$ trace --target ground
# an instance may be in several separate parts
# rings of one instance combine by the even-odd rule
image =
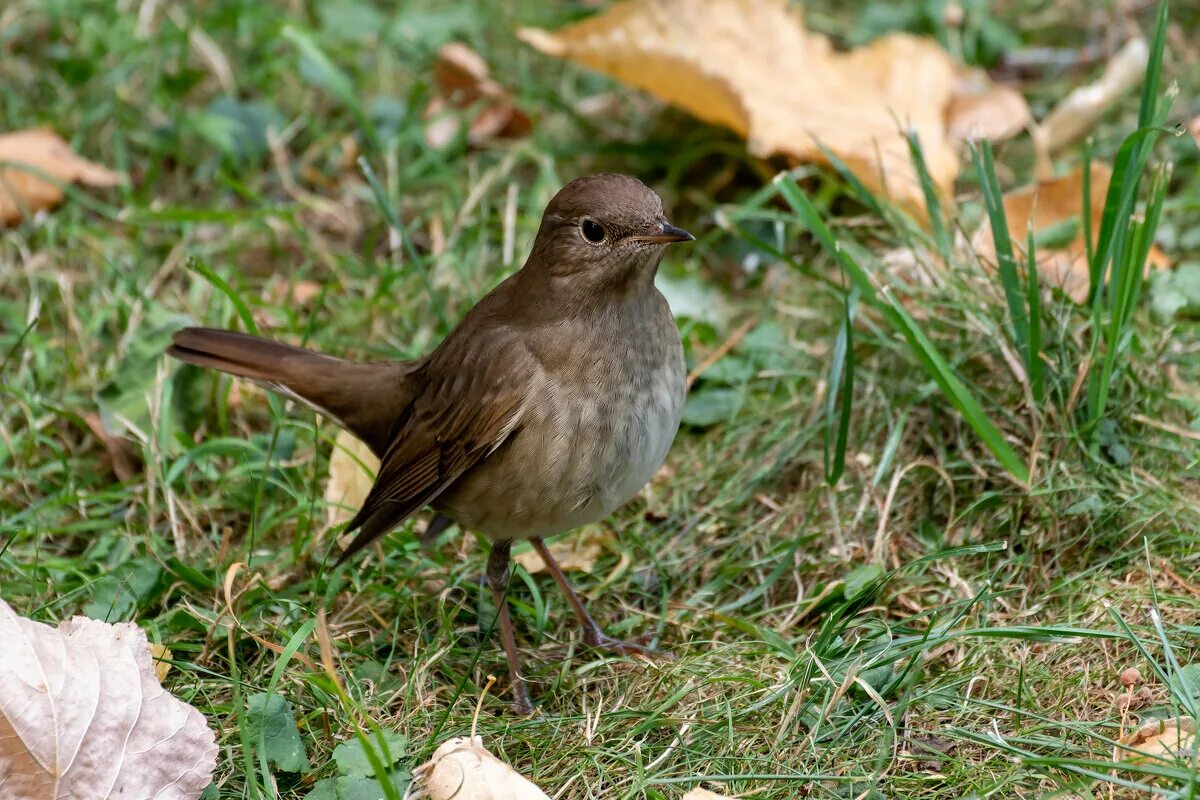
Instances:
[[[160,351],[180,324],[249,327],[350,358],[412,357],[427,351],[486,290],[521,263],[548,197],[571,176],[610,169],[637,174],[661,192],[674,222],[698,234],[697,244],[672,253],[662,273],[693,368],[725,344],[730,349],[695,382],[688,420],[664,468],[645,493],[588,536],[611,536],[593,574],[573,576],[610,634],[651,634],[673,660],[609,659],[580,645],[568,607],[546,575],[517,571],[510,598],[540,715],[525,720],[506,713],[504,680],[486,694],[477,726],[489,748],[557,798],[678,798],[695,785],[744,797],[1039,797],[1200,796],[1194,761],[1112,770],[1114,741],[1143,720],[1195,715],[1200,649],[1200,460],[1200,336],[1195,321],[1135,312],[1100,427],[1085,426],[1071,391],[1092,340],[1088,314],[1051,291],[1042,305],[1048,400],[1034,403],[1017,375],[1000,282],[968,257],[932,281],[899,284],[904,306],[973,392],[1032,475],[1026,486],[1005,470],[877,308],[860,305],[851,346],[855,367],[845,473],[832,487],[825,478],[828,378],[843,310],[838,269],[769,183],[782,165],[750,158],[740,141],[594,75],[537,54],[511,37],[518,24],[556,26],[586,14],[585,4],[388,3],[8,1],[0,11],[0,131],[49,124],[87,156],[129,173],[131,185],[108,193],[73,193],[62,209],[0,236],[0,594],[21,613],[50,623],[77,614],[137,622],[173,653],[167,688],[205,712],[222,745],[212,797],[302,797],[336,772],[332,748],[375,725],[406,737],[399,768],[419,765],[445,737],[466,733],[488,675],[504,676],[479,541],[454,529],[424,550],[408,525],[348,569],[321,564],[337,543],[323,496],[335,427],[252,387],[166,362]],[[420,117],[433,91],[435,51],[448,38],[471,43],[535,119],[528,138],[431,149]],[[1083,46],[1120,19],[1153,33],[1153,7],[1092,11],[1089,3],[1000,3],[967,54],[986,64],[990,47]],[[1158,241],[1175,263],[1196,258],[1200,181],[1190,140],[1167,137],[1151,161],[1174,161]],[[796,176],[832,229],[878,255],[911,240],[869,215],[835,174],[808,168]],[[248,696],[276,692],[291,704],[312,770],[289,773],[266,759],[248,728]],[[810,24],[848,43],[882,26],[942,27],[936,4],[815,6]],[[1197,114],[1196,7],[1173,8],[1164,77],[1182,82],[1172,122]],[[86,416],[132,428],[145,469],[120,482]],[[1111,160],[1138,117],[1135,94],[1095,130],[1095,157]],[[1025,86],[1037,113],[1097,70],[1039,75]],[[1027,181],[1032,163],[1027,137],[997,151],[1003,185]],[[978,183],[964,174],[961,226],[979,224]],[[322,664],[319,638],[330,643],[335,682]]]

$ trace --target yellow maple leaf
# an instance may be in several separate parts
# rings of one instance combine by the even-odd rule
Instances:
[[[728,127],[747,139],[750,151],[757,156],[784,155],[798,162],[825,162],[819,143],[845,162],[866,186],[923,217],[923,195],[903,132],[916,131],[932,178],[939,190],[948,195],[959,170],[958,142],[946,130],[948,105],[957,92],[963,70],[934,40],[896,33],[847,53],[835,52],[828,38],[805,28],[802,14],[782,0],[626,0],[599,14],[553,32],[530,28],[520,29],[518,36],[542,52],[579,63],[648,92],[711,123]]]
[[[1090,287],[1090,274],[1082,224],[1083,206],[1083,170],[1078,168],[1066,174],[1009,192],[1002,198],[1005,215],[1019,265],[1024,259],[1029,227],[1034,231],[1039,283],[1059,288],[1076,303],[1085,303]],[[1106,195],[1112,172],[1107,165],[1093,161],[1091,165],[1088,212],[1093,245],[1099,234]],[[996,253],[990,226],[986,221],[975,236],[974,247],[983,261],[994,266],[996,262]],[[1073,232],[1062,241],[1036,244],[1036,234],[1061,225],[1073,226]],[[1169,258],[1156,246],[1151,246],[1145,269],[1164,269],[1169,266]]]

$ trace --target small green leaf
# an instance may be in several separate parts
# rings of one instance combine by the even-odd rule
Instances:
[[[1063,513],[1068,516],[1096,516],[1102,513],[1104,509],[1104,505],[1099,495],[1092,493],[1069,506]]]
[[[1132,453],[1122,441],[1117,423],[1110,419],[1101,419],[1099,427],[1099,443],[1101,448],[1115,466],[1122,467],[1128,466],[1132,461]]]
[[[355,91],[354,85],[349,76],[334,63],[311,34],[291,25],[285,25],[281,33],[282,37],[292,43],[300,53],[299,72],[308,81],[321,87],[338,100],[350,108],[360,108],[360,101]]]
[[[366,755],[362,741],[356,738],[338,745],[333,752],[333,757],[338,766],[339,772],[346,776],[357,777],[371,777],[374,771]],[[379,757],[389,767],[403,756],[407,743],[407,738],[391,730],[383,730],[382,732],[387,748],[387,755],[385,756],[376,737],[372,735],[368,737],[371,741],[371,746]]]
[[[290,703],[280,695],[259,693],[249,697],[247,703],[247,730],[250,742],[258,746],[267,762],[286,772],[303,772],[310,768],[296,724]]]
[[[747,355],[755,364],[764,369],[785,369],[790,363],[793,350],[788,344],[786,336],[778,326],[771,322],[763,322],[748,332],[739,345],[739,351]]]
[[[858,566],[844,577],[844,596],[846,600],[854,600],[868,592],[875,590],[886,574],[884,569],[881,565],[872,563]]]
[[[1178,674],[1182,689],[1193,697],[1200,698],[1200,663],[1192,663],[1181,667]]]
[[[384,788],[377,779],[342,776],[336,780],[336,800],[387,800],[388,796]],[[389,773],[388,779],[398,794],[402,795],[408,787],[411,781],[411,777],[406,771],[400,770]]]
[[[123,433],[131,426],[146,435],[152,434],[150,407],[150,401],[155,391],[158,372],[167,363],[164,352],[176,330],[193,323],[190,317],[172,313],[156,303],[150,303],[142,324],[134,336],[128,337],[124,352],[111,377],[96,393],[96,400],[105,429],[112,434]]]
[[[718,360],[702,373],[701,380],[707,383],[722,384],[728,386],[741,386],[754,377],[756,371],[753,365],[747,360],[735,355],[728,355]]]
[[[682,423],[695,427],[709,427],[728,420],[739,407],[741,399],[741,392],[733,389],[721,388],[719,389],[702,389],[692,393],[687,399],[682,416]]]
[[[213,126],[212,132],[201,130],[202,134],[227,155],[240,163],[256,162],[268,153],[267,131],[270,127],[281,131],[286,125],[286,121],[273,105],[264,101],[254,101],[244,102],[228,96],[222,96],[213,100],[200,118],[203,124]]]
[[[322,32],[331,38],[347,42],[375,41],[386,24],[380,11],[370,4],[354,0],[329,0],[316,6],[318,17],[320,21]]]
[[[161,565],[152,559],[136,559],[121,564],[90,585],[90,601],[84,606],[83,614],[89,618],[110,622],[125,621],[131,619],[138,607],[154,593],[159,584],[162,573]]]
[[[390,38],[412,43],[419,43],[423,52],[435,50],[446,42],[456,38],[470,38],[466,35],[481,30],[484,16],[479,14],[476,9],[464,5],[448,4],[433,4],[433,8],[420,8],[414,3],[402,3],[394,13],[393,20],[388,32]]]
[[[719,327],[724,323],[726,316],[726,307],[722,297],[711,285],[691,276],[677,277],[660,272],[655,279],[656,286],[666,298],[673,314],[677,318],[685,318],[701,322],[706,322]]]
[[[317,781],[306,795],[304,800],[338,800],[337,787],[337,779],[333,778],[326,778]]]
[[[1181,265],[1178,269],[1171,272],[1158,272],[1153,275],[1150,285],[1150,304],[1156,318],[1164,322],[1169,322],[1178,316],[1200,316],[1200,263],[1193,262]]]

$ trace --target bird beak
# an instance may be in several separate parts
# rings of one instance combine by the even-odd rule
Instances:
[[[641,235],[636,235],[629,238],[635,241],[657,244],[666,244],[689,241],[693,241],[695,237],[688,232],[672,225],[666,221],[662,221],[653,232]]]

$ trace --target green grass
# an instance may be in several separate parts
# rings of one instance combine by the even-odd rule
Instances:
[[[50,623],[77,614],[137,622],[174,653],[167,688],[205,712],[221,744],[214,798],[300,798],[340,773],[333,751],[356,741],[372,771],[414,769],[448,736],[466,734],[488,674],[504,675],[479,541],[453,530],[426,551],[406,527],[357,567],[330,572],[320,564],[336,540],[322,498],[335,429],[282,400],[160,357],[172,330],[187,322],[255,329],[351,358],[414,357],[428,350],[473,303],[520,262],[551,193],[573,175],[613,168],[639,175],[662,193],[675,221],[700,237],[663,268],[693,367],[751,318],[749,331],[694,384],[687,425],[658,480],[607,523],[619,541],[594,575],[575,578],[611,634],[651,633],[678,658],[654,664],[598,656],[579,645],[568,607],[547,577],[518,571],[509,594],[541,717],[507,716],[503,685],[487,694],[478,726],[488,746],[554,797],[677,799],[695,784],[750,798],[1067,797],[1200,797],[1194,763],[1111,770],[1113,741],[1137,719],[1197,713],[1193,665],[1200,663],[1199,336],[1194,319],[1165,324],[1146,313],[1137,268],[1154,231],[1175,260],[1196,260],[1187,232],[1200,226],[1200,160],[1187,140],[1144,136],[1126,151],[1092,267],[1113,274],[1093,306],[1079,308],[1032,281],[1017,255],[1002,280],[955,246],[1002,189],[1028,178],[1028,145],[1018,140],[964,169],[960,206],[942,205],[925,233],[836,175],[754,162],[734,138],[520,46],[509,34],[519,24],[556,25],[585,13],[576,5],[408,4],[262,4],[231,0],[159,7],[149,19],[88,0],[10,0],[0,14],[0,130],[52,124],[86,156],[131,173],[131,186],[105,194],[80,192],[47,217],[0,234],[0,592],[19,612]],[[470,150],[462,142],[431,152],[422,134],[436,48],[447,37],[471,42],[537,121],[531,138]],[[311,771],[285,772],[251,723],[251,696],[280,694],[291,705]],[[989,16],[1030,45],[1085,42],[1067,5],[1032,20],[1019,2]],[[83,418],[92,412],[132,435],[146,475],[122,485]],[[1090,157],[1114,162],[1128,134],[1157,119],[1131,98],[1095,131]],[[852,39],[868,17],[815,8],[813,23]],[[1168,49],[1160,85],[1182,81],[1182,98],[1200,90],[1195,71]],[[1061,98],[1074,77],[1029,86],[1036,103]],[[616,110],[588,116],[578,101],[615,90]],[[1132,666],[1146,678],[1130,702],[1118,676]],[[1170,23],[1193,30],[1197,12],[1175,7]],[[321,291],[299,303],[292,290],[311,280]],[[916,260],[904,269],[887,255],[899,247]],[[1156,20],[1148,8],[1137,19],[1150,36]],[[1169,160],[1174,172],[1134,182]]]

